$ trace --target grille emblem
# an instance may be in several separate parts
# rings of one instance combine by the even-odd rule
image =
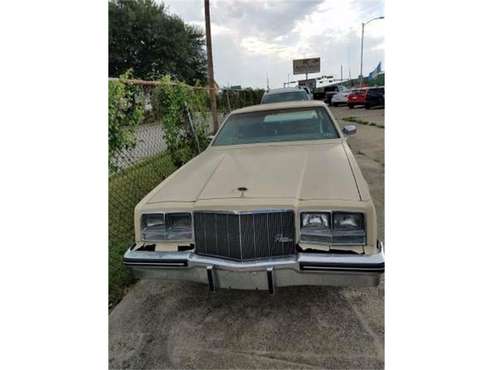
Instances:
[[[275,236],[275,240],[276,242],[285,243],[291,242],[294,240],[290,238],[282,235],[283,234],[278,234]]]

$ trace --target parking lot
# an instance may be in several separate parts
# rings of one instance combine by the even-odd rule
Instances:
[[[110,368],[329,368],[373,369],[384,368],[384,283],[376,288],[297,287],[278,289],[274,296],[258,291],[234,291],[222,290],[210,294],[207,286],[184,282],[139,281],[113,310],[109,318],[109,354]],[[384,128],[356,123],[359,131],[349,142],[368,183],[377,209],[379,238],[384,240]],[[331,108],[342,126],[350,123],[342,121],[343,117],[355,116],[367,121],[384,123],[384,110],[351,109],[341,107]]]

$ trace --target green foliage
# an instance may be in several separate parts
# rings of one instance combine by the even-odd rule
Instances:
[[[141,199],[176,169],[168,155],[161,153],[127,169],[123,170],[109,178],[109,296],[110,306],[115,304],[123,297],[125,288],[135,280],[121,261],[126,249],[134,242],[134,224],[133,220],[134,208]]]
[[[207,90],[197,88],[195,89],[181,82],[173,82],[169,76],[162,78],[158,87],[154,89],[152,97],[152,105],[155,112],[156,116],[160,118],[164,126],[164,138],[167,145],[167,151],[176,166],[180,166],[187,162],[201,151],[206,148],[208,141],[207,113],[208,109]],[[192,119],[195,132],[195,137],[192,131],[187,111],[195,113]],[[202,119],[197,121],[197,116]],[[198,140],[198,147],[196,140]]]
[[[143,116],[143,104],[142,99],[139,99],[139,87],[125,83],[119,80],[109,80],[108,99],[108,124],[109,128],[108,132],[109,160],[109,164],[110,172],[115,172],[118,168],[115,159],[117,154],[123,150],[129,149],[135,146],[136,142],[136,129]],[[131,71],[128,71],[119,78],[123,79],[127,79],[132,77]]]
[[[207,62],[204,49],[205,41],[204,34],[199,28],[185,24],[178,16],[168,14],[165,5],[152,0],[110,0],[109,5],[109,76],[117,76],[123,73],[129,68],[133,68],[136,77],[148,80],[157,80],[168,73],[177,79],[193,85],[196,81],[205,82],[207,75]]]

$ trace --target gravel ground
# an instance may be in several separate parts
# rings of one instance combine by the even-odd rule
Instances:
[[[278,289],[274,296],[258,291],[220,291],[209,294],[207,286],[184,282],[149,281],[138,282],[112,311],[109,318],[109,354],[110,368],[144,368],[149,369],[182,368],[283,368],[380,369],[384,367],[384,282],[378,288],[358,288],[298,287]],[[384,240],[384,129],[358,124],[359,134],[348,140],[370,188],[377,210],[379,221],[379,237]],[[337,117],[346,117],[345,108],[332,108]],[[340,120],[341,127],[346,123]],[[379,113],[383,117],[383,109]]]

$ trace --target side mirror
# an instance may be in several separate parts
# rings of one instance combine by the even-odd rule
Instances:
[[[345,136],[351,136],[356,134],[357,132],[357,127],[354,125],[346,125],[342,130]]]

